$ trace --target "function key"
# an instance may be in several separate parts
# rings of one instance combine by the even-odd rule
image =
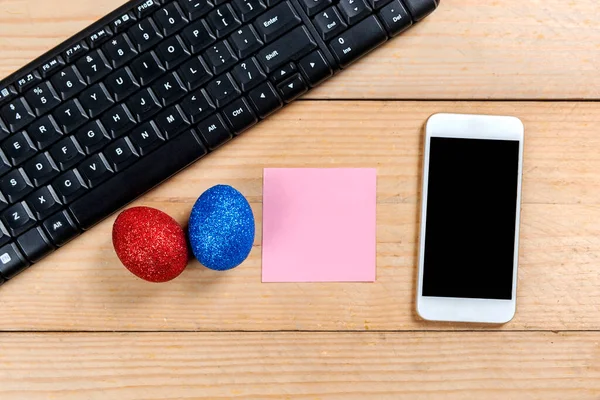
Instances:
[[[0,276],[6,279],[10,279],[27,268],[30,264],[23,256],[16,244],[12,243],[0,248]]]
[[[330,42],[329,46],[342,67],[345,67],[386,41],[388,37],[381,24],[375,16],[371,16],[351,28]]]
[[[251,109],[246,99],[244,98],[240,98],[223,109],[223,114],[235,134],[239,134],[241,133],[258,122],[257,118]]]
[[[94,48],[98,46],[103,43],[111,37],[113,36],[113,34],[109,27],[103,27],[93,33],[88,37],[88,41],[90,42],[91,46],[91,48]]]
[[[266,82],[250,92],[249,95],[250,100],[261,118],[264,118],[282,107],[283,103],[280,99],[271,83]]]
[[[179,3],[186,14],[187,17],[190,21],[198,18],[204,15],[214,7],[213,3],[207,0],[179,0]]]
[[[149,49],[158,43],[162,40],[162,35],[158,31],[158,29],[155,25],[151,18],[147,18],[133,26],[128,32],[128,33],[134,44],[139,52],[143,52]]]
[[[240,26],[241,26],[241,23],[237,16],[230,5],[227,4],[220,7],[213,11],[208,15],[207,19],[216,32],[217,38],[221,38],[232,32]]]
[[[16,93],[15,89],[11,86],[6,86],[8,87],[0,87],[0,104],[1,104],[13,98],[16,94]]]
[[[313,87],[332,76],[333,73],[331,68],[323,55],[320,51],[316,51],[301,59],[298,64],[305,77],[306,77],[309,84]]]
[[[135,11],[139,19],[146,16],[152,13],[160,8],[160,1],[158,0],[144,0],[142,3],[135,7]]]
[[[63,59],[59,56],[60,57],[55,57],[49,60],[41,66],[41,69],[42,75],[45,79],[46,78],[51,75],[57,70],[64,65],[64,63]]]
[[[186,25],[188,21],[183,15],[176,3],[171,3],[166,6],[154,14],[154,18],[158,26],[162,29],[162,33],[166,36],[168,36],[177,31]]]
[[[399,0],[395,0],[381,10],[379,15],[384,25],[390,36],[394,37],[410,27],[412,24],[411,18]]]
[[[258,17],[254,24],[254,25],[265,42],[271,41],[300,23],[301,19],[294,10],[290,3],[286,1],[286,2],[280,4]]]
[[[65,51],[63,54],[67,62],[71,62],[86,53],[88,49],[88,47],[85,41],[78,42],[80,43],[75,44]]]
[[[16,84],[17,86],[18,91],[22,93],[25,90],[37,83],[41,80],[40,76],[37,71],[36,72],[35,70],[30,73],[24,76],[18,80]]]
[[[236,10],[241,17],[243,22],[247,22],[251,20],[262,13],[266,8],[265,4],[260,0],[234,0],[233,4]]]
[[[0,115],[2,119],[7,125],[10,131],[14,133],[34,120],[34,115],[24,98],[19,98],[0,109]]]
[[[332,0],[300,0],[303,7],[309,16],[313,16],[325,8],[332,4]]]
[[[35,112],[37,116],[40,116],[56,106],[60,103],[60,99],[58,95],[55,91],[50,82],[44,82],[34,87],[25,94],[25,98],[31,107]]]
[[[104,53],[114,68],[118,68],[134,58],[137,52],[126,34],[121,34],[113,39],[103,46]]]
[[[314,22],[317,29],[320,33],[323,40],[328,40],[332,38],[341,32],[346,28],[346,24],[342,20],[336,8],[332,7],[319,14],[314,18]]]
[[[307,91],[307,87],[300,75],[301,74],[297,74],[289,78],[285,81],[279,84],[277,88],[281,94],[284,101],[289,103],[290,102],[306,92]]]
[[[371,14],[371,8],[366,4],[364,0],[341,0],[338,5],[348,24],[352,25],[356,23],[365,17]]]
[[[122,15],[114,20],[111,24],[113,31],[117,33],[122,31],[132,25],[135,21],[135,17],[133,13],[129,12]]]

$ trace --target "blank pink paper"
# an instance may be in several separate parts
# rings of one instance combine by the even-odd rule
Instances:
[[[376,169],[302,169],[264,169],[263,207],[262,282],[374,282],[376,277]]]

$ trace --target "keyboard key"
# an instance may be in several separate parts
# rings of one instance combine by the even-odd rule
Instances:
[[[142,18],[149,15],[154,12],[160,8],[160,0],[145,0],[144,2],[135,7],[135,11],[138,18]]]
[[[50,253],[54,250],[54,246],[52,246],[49,239],[46,235],[41,227],[36,227],[23,234],[17,239],[17,243],[24,255],[29,261],[34,262],[38,261],[42,258]]]
[[[380,45],[387,40],[387,34],[375,16],[371,16],[351,28],[330,42],[329,46],[342,67],[346,67],[359,58]]]
[[[202,20],[193,23],[182,31],[182,36],[185,42],[188,46],[192,53],[197,53],[206,48],[215,42],[216,40],[215,36],[204,20]]]
[[[238,14],[241,18],[243,22],[248,22],[254,18],[262,13],[266,8],[265,4],[260,0],[234,0],[233,5]]]
[[[389,35],[393,37],[396,36],[407,29],[412,25],[412,19],[399,0],[394,0],[380,11],[379,15],[381,20]]]
[[[159,101],[153,93],[151,89],[147,88],[131,96],[127,102],[127,107],[137,120],[139,122],[143,121],[157,113],[162,107]]]
[[[112,65],[113,68],[119,68],[134,58],[137,54],[137,52],[126,34],[122,34],[115,37],[105,44],[102,48],[103,52],[107,59]]]
[[[114,103],[114,102],[103,83],[99,83],[82,92],[78,99],[84,110],[92,119],[96,117],[111,107]]]
[[[102,125],[101,122],[96,120],[87,124],[79,130],[75,135],[80,146],[85,150],[87,154],[91,154],[102,148],[110,142],[111,138]]]
[[[127,138],[121,138],[108,146],[103,152],[109,164],[114,171],[120,171],[130,165],[137,160],[138,157],[133,148],[130,142]]]
[[[163,138],[159,134],[158,129],[153,122],[148,122],[134,129],[132,133],[129,136],[130,139],[135,148],[140,155],[145,155],[157,147],[163,142]]]
[[[190,57],[190,52],[183,43],[182,39],[177,34],[175,36],[168,38],[159,44],[156,48],[156,53],[167,69],[172,69]]]
[[[83,79],[74,66],[69,66],[52,77],[51,81],[55,89],[64,101],[78,93],[87,86]]]
[[[78,168],[88,187],[95,187],[111,177],[113,175],[113,171],[109,167],[108,161],[106,159],[101,153],[98,153],[85,160]]]
[[[368,0],[371,7],[371,8],[375,9],[379,9],[381,8],[390,2],[392,0]]]
[[[205,58],[209,65],[213,70],[213,74],[217,75],[223,72],[233,66],[238,60],[233,51],[229,45],[227,41],[221,41],[213,46],[206,50],[205,54]]]
[[[267,73],[271,73],[277,68],[287,62],[300,58],[318,46],[316,44],[308,32],[306,27],[302,26],[295,29],[266,47],[258,53],[257,58],[263,66]]]
[[[290,3],[286,1],[269,10],[257,18],[254,25],[264,41],[269,42],[280,36],[300,23],[301,19],[294,10]]]
[[[266,76],[258,64],[257,60],[254,57],[239,64],[232,70],[232,74],[235,79],[240,85],[244,93],[249,90],[266,80]]]
[[[30,263],[25,259],[15,243],[11,243],[6,245],[0,249],[0,276],[7,280],[12,278],[29,267]]]
[[[232,129],[234,134],[239,134],[257,123],[258,120],[248,103],[246,99],[242,97],[224,108],[223,110],[223,114]]]
[[[2,148],[5,154],[14,167],[18,165],[35,154],[37,150],[31,140],[25,132],[20,132],[11,136],[2,143]]]
[[[170,139],[185,130],[190,124],[187,118],[180,107],[181,106],[174,106],[165,110],[156,117],[154,121],[164,137]]]
[[[331,7],[317,15],[314,19],[314,23],[321,36],[324,40],[328,40],[334,37],[338,34],[346,29],[346,24],[342,20],[336,8],[335,7]]]
[[[29,88],[34,85],[40,82],[41,78],[39,74],[36,70],[34,70],[17,80],[16,86],[18,91],[22,93]]]
[[[43,64],[41,67],[42,77],[47,78],[53,74],[60,68],[65,65],[64,64],[64,60],[59,56],[55,56]]]
[[[44,219],[51,214],[57,211],[62,207],[57,196],[51,186],[43,186],[30,195],[26,200],[26,202],[38,220]]]
[[[371,8],[366,4],[364,0],[339,0],[338,7],[344,16],[346,21],[349,25],[353,25],[367,16],[371,14]]]
[[[131,71],[127,66],[118,70],[108,76],[104,82],[109,92],[116,101],[121,101],[128,96],[138,90],[139,86],[138,82],[135,79]]]
[[[130,28],[127,33],[139,53],[144,52],[151,48],[161,41],[163,37],[159,32],[159,30],[154,23],[151,18],[147,18]]]
[[[212,11],[208,16],[207,19],[214,32],[216,33],[217,38],[222,38],[237,29],[241,24],[241,23],[233,9],[230,4],[225,4]]]
[[[124,171],[110,179],[71,204],[69,208],[76,220],[83,229],[88,229],[110,214],[136,198],[159,183],[206,154],[206,150],[196,137],[192,131],[188,131],[167,142],[156,150],[140,160]],[[125,186],[129,190],[122,190]]]
[[[139,80],[142,85],[147,85],[156,79],[163,74],[165,70],[162,65],[158,60],[153,52],[143,54],[131,63],[131,69],[135,77]]]
[[[77,170],[73,169],[61,175],[54,181],[52,185],[61,202],[67,204],[84,193],[87,189],[82,178]]]
[[[64,52],[63,51],[63,56],[67,62],[68,63],[69,63],[80,57],[85,54],[88,50],[88,47],[85,41],[81,41],[79,42],[74,44]]]
[[[28,135],[38,149],[42,150],[61,138],[63,134],[54,119],[51,115],[47,115],[33,123],[27,128]]]
[[[116,32],[121,32],[130,26],[135,22],[135,17],[133,13],[129,12],[121,15],[114,19],[110,25],[113,31]]]
[[[222,107],[235,99],[241,95],[241,92],[233,79],[229,73],[228,73],[215,79],[208,84],[206,88],[208,93],[218,108]]]
[[[182,28],[188,23],[188,20],[184,17],[182,12],[179,8],[176,3],[170,3],[162,9],[158,11],[154,15],[154,20],[156,21],[157,25],[162,31],[163,35],[168,36]]]
[[[323,55],[320,51],[316,51],[302,58],[298,64],[301,71],[309,84],[313,87],[332,76],[333,72],[331,68]]]
[[[207,145],[209,149],[213,150],[227,142],[232,138],[232,134],[220,115],[216,114],[202,121],[197,127],[200,135],[203,141]]]
[[[59,174],[58,168],[48,153],[40,153],[25,163],[23,167],[26,174],[34,185],[38,187],[46,183]]]
[[[33,190],[33,186],[26,174],[21,168],[17,169],[14,169],[0,179],[0,188],[3,194],[9,203],[14,203],[24,197]]]
[[[12,169],[12,166],[10,162],[7,157],[6,157],[2,151],[0,151],[0,175],[3,175],[8,172]],[[0,208],[2,208],[1,205],[0,203]],[[1,195],[0,198],[2,197]]]
[[[186,16],[190,21],[198,18],[204,15],[214,7],[210,1],[206,0],[179,0],[179,3]]]
[[[177,73],[173,72],[168,74],[164,77],[157,81],[152,87],[153,91],[164,106],[168,105],[184,96],[187,92],[187,90],[179,77]]]
[[[13,237],[22,233],[35,225],[35,220],[32,213],[24,201],[11,206],[2,213],[1,218],[9,232]]]
[[[315,15],[324,9],[332,4],[332,0],[300,0],[300,2],[307,13],[311,17]]]
[[[75,224],[67,212],[68,211],[62,211],[53,215],[44,221],[43,226],[45,230],[48,234],[52,242],[58,247],[62,246],[72,239],[79,235],[79,232]]]
[[[261,48],[263,43],[259,40],[257,34],[251,26],[242,27],[233,33],[229,38],[233,48],[236,52],[239,58],[244,58]]]
[[[113,32],[107,27],[101,27],[94,32],[88,36],[88,41],[91,45],[91,48],[95,48],[99,46],[113,36]]]
[[[43,82],[27,92],[25,95],[26,100],[30,107],[38,117],[44,114],[60,104],[60,100],[58,95],[52,87],[51,82]]]
[[[6,124],[10,131],[14,133],[33,121],[35,118],[33,112],[27,103],[24,98],[19,98],[4,106],[0,111],[0,116]]]
[[[64,138],[53,146],[51,147],[49,152],[52,158],[61,171],[65,171],[72,167],[84,159],[85,155],[83,150],[79,145],[74,137],[70,136]]]
[[[308,88],[299,74],[297,74],[289,78],[278,85],[277,87],[284,101],[288,103],[295,99],[306,92]]]
[[[81,58],[76,64],[79,71],[88,84],[91,84],[106,76],[112,69],[104,56],[100,50],[96,50]]]
[[[181,107],[187,116],[189,116],[192,123],[195,123],[207,117],[215,111],[215,107],[205,90],[203,89],[195,92],[184,99],[181,104]]]
[[[114,139],[126,133],[136,126],[136,121],[127,107],[123,104],[119,104],[104,114],[101,120],[103,127],[111,134]]]
[[[182,77],[183,81],[187,83],[187,87],[191,90],[195,89],[209,81],[213,76],[208,67],[205,61],[200,57],[194,57],[194,58],[182,65],[179,70],[180,76]]]
[[[272,74],[271,79],[276,83],[281,81],[287,78],[297,71],[297,66],[293,63],[288,63],[275,70],[276,71]]]
[[[249,99],[260,117],[264,118],[282,107],[283,103],[279,97],[271,83],[267,82],[249,92]]]
[[[63,133],[70,133],[72,132],[87,122],[89,118],[78,100],[72,99],[60,106],[54,111],[53,115]]]

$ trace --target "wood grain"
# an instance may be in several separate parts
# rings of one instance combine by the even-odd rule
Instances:
[[[237,333],[191,334],[170,333],[128,334],[0,334],[2,353],[0,360],[0,396],[3,400],[82,399],[234,399],[318,399],[323,400],[382,399],[517,399],[597,400],[600,396],[600,333],[459,333],[437,332],[433,333],[318,333],[310,334],[288,333]]]
[[[303,102],[294,104],[153,191],[136,203],[161,208],[184,224],[197,195],[216,183],[230,184],[241,190],[251,201],[258,223],[256,243],[249,259],[237,269],[226,273],[211,272],[193,263],[178,280],[162,285],[148,284],[132,277],[120,264],[112,250],[110,230],[114,216],[1,288],[0,326],[5,330],[176,330],[205,331],[234,330],[367,330],[464,329],[471,326],[423,323],[414,314],[419,187],[423,123],[429,115],[439,111],[518,115],[526,125],[525,166],[517,317],[501,330],[534,329],[545,330],[600,329],[600,277],[597,270],[600,254],[600,140],[600,105],[592,103],[389,102]],[[378,171],[377,212],[377,282],[372,284],[260,284],[262,168],[281,167],[376,167]]]
[[[517,0],[490,1],[470,0],[444,0],[436,13],[417,26],[312,93],[310,98],[347,99],[371,99],[375,98],[416,99],[600,99],[600,32],[597,28],[597,17],[600,13],[600,2],[593,0],[566,1],[562,0],[529,1]],[[0,76],[6,76],[122,4],[124,0],[0,0]]]

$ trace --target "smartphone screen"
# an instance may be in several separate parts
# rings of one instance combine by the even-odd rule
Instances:
[[[512,299],[513,275],[514,264],[520,145],[520,141],[431,137],[430,145],[422,289],[422,296],[508,300]]]

